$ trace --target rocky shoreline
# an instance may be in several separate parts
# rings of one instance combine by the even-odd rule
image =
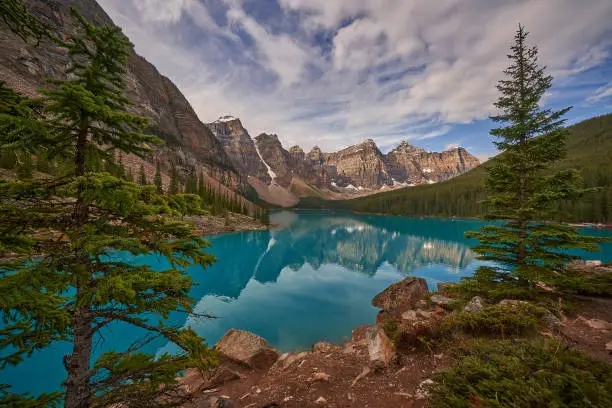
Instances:
[[[363,407],[381,408],[390,407],[424,407],[428,405],[427,389],[436,373],[447,370],[453,363],[453,357],[442,352],[417,346],[420,336],[427,335],[431,327],[438,327],[445,317],[453,315],[456,301],[452,296],[452,283],[438,285],[438,291],[431,294],[424,279],[409,277],[390,286],[373,298],[372,304],[380,309],[376,324],[363,326],[354,330],[349,341],[342,345],[321,342],[314,344],[311,350],[279,353],[264,339],[252,333],[231,329],[214,345],[220,356],[220,364],[209,373],[204,374],[190,369],[182,380],[181,391],[192,399],[184,408],[240,408]],[[596,299],[576,316],[557,316],[544,310],[543,319],[547,335],[565,338],[574,347],[612,363],[612,300]],[[475,297],[459,309],[463,313],[480,313],[487,305],[479,297]],[[498,306],[519,311],[525,302],[504,299]]]
[[[235,213],[228,213],[227,218],[223,216],[201,215],[189,217],[186,217],[186,220],[194,225],[194,233],[201,235],[210,236],[233,232],[250,231],[263,231],[268,230],[270,226],[262,224],[260,221],[244,215]]]

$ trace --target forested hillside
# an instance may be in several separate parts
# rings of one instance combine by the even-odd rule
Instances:
[[[343,208],[363,212],[385,213],[396,215],[421,216],[446,216],[475,217],[483,214],[483,206],[479,203],[485,196],[484,184],[486,163],[481,166],[465,174],[446,182],[403,189],[346,201],[327,201],[316,199],[303,199],[297,207],[304,208]],[[612,222],[612,113],[586,120],[568,128],[570,132],[567,142],[568,155],[554,169],[575,168],[581,171],[586,187],[599,187],[599,191],[588,195],[578,203],[560,203],[560,209],[570,214],[569,220],[589,222]]]

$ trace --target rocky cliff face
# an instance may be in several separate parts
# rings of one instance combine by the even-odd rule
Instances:
[[[338,175],[346,179],[336,184],[340,186],[344,185],[344,181],[348,181],[352,186],[370,189],[392,184],[391,178],[389,174],[389,169],[382,154],[372,139],[369,139],[359,145],[351,146],[338,152],[324,154],[324,163],[328,165],[336,167]]]
[[[393,178],[397,183],[414,184],[414,185],[444,181],[477,167],[480,163],[477,159],[462,148],[456,148],[439,153],[433,152],[428,152],[423,149],[413,146],[406,142],[401,142],[401,144],[389,152],[386,157]]]
[[[234,165],[240,172],[249,176],[258,178],[268,184],[271,184],[272,179],[265,165],[260,157],[255,144],[248,132],[243,126],[240,120],[231,116],[224,116],[214,122],[206,124],[220,142],[232,161]]]
[[[132,51],[127,69],[128,88],[127,94],[134,104],[131,108],[132,113],[150,118],[149,133],[156,134],[166,142],[164,147],[151,154],[147,159],[152,163],[159,160],[163,168],[167,169],[174,164],[186,173],[186,169],[196,167],[203,170],[210,176],[218,180],[223,178],[223,183],[234,188],[239,187],[239,175],[236,171],[222,144],[199,119],[187,100],[170,80],[159,73],[154,66]],[[26,43],[7,30],[0,29],[0,78],[8,83],[6,85],[28,95],[36,95],[39,88],[49,87],[46,78],[63,78],[69,62],[65,50],[47,40],[38,45]],[[64,36],[74,32],[69,7],[75,7],[87,19],[97,25],[112,24],[112,20],[94,0],[71,1],[67,0],[31,0],[27,2],[32,13],[49,25],[56,34]]]

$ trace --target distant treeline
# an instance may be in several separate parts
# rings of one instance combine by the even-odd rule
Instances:
[[[487,163],[467,173],[446,182],[397,190],[346,201],[328,201],[317,198],[306,198],[301,200],[297,207],[302,208],[337,209],[348,209],[360,212],[382,213],[395,215],[416,216],[440,216],[477,217],[484,214],[484,206],[479,202],[485,198],[485,170]],[[565,202],[559,204],[559,218],[568,221],[581,222],[612,223],[612,113],[586,120],[568,128],[570,133],[567,142],[568,156],[556,165],[555,170],[573,168],[578,169],[583,175],[585,187],[597,188],[598,191],[588,194],[577,203]]]

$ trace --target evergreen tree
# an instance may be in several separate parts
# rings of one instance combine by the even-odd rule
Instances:
[[[4,24],[13,32],[26,41],[30,38],[34,38],[39,40],[44,36],[48,35],[47,27],[30,13],[27,8],[27,3],[22,0],[3,0],[0,3],[0,24]]]
[[[124,96],[125,70],[131,44],[116,26],[94,27],[73,10],[73,18],[82,31],[63,44],[68,50],[71,63],[69,80],[54,81],[55,88],[43,92],[44,115],[27,108],[34,102],[17,94],[12,103],[20,107],[11,114],[0,112],[0,150],[10,146],[31,155],[46,149],[50,158],[71,158],[73,171],[51,180],[4,181],[0,186],[0,317],[0,367],[18,364],[34,352],[60,341],[72,342],[73,351],[63,359],[68,375],[62,395],[64,408],[106,407],[121,404],[128,406],[159,406],[179,403],[176,378],[188,367],[208,368],[215,358],[193,330],[169,327],[150,316],[165,318],[172,312],[190,312],[194,302],[187,296],[193,282],[183,271],[191,264],[209,265],[214,258],[203,250],[208,244],[190,231],[191,227],[158,213],[166,204],[149,188],[124,181],[107,173],[91,171],[88,155],[102,146],[129,154],[143,155],[150,145],[160,143],[157,138],[139,132],[146,124],[146,119],[128,114],[129,100]],[[174,355],[164,354],[157,358],[141,351],[153,338],[148,337],[123,351],[105,353],[94,360],[94,341],[102,329],[115,322],[136,326],[177,344],[183,352]],[[58,405],[60,394],[42,395],[35,399],[26,395],[10,395],[7,386],[0,385],[0,405],[17,407]],[[167,257],[170,267],[158,272],[147,266],[130,265],[115,255],[122,250],[135,255],[154,253]]]
[[[170,181],[169,192],[167,192],[171,195],[175,195],[181,193],[179,176],[177,171],[176,166],[173,165],[171,170],[170,177]]]
[[[162,180],[161,169],[159,161],[157,161],[156,164],[156,171],[154,177],[154,184],[156,189],[156,193],[158,194],[162,194],[164,193],[163,188],[163,184]]]
[[[0,154],[0,167],[6,169],[12,169],[16,168],[17,164],[17,157],[14,150],[9,148],[5,149],[4,148]]]
[[[185,187],[185,193],[190,194],[198,194],[198,181],[195,169],[191,169],[188,175],[187,180]]]
[[[505,220],[502,225],[489,225],[466,235],[481,241],[474,249],[483,260],[495,261],[499,266],[480,268],[473,279],[467,281],[488,285],[488,290],[530,297],[538,282],[553,282],[567,262],[574,258],[565,251],[569,249],[597,250],[599,239],[583,236],[570,225],[537,222],[541,220],[553,219],[556,214],[556,203],[561,200],[575,200],[586,191],[581,187],[581,178],[575,170],[565,170],[551,174],[547,173],[551,166],[565,155],[565,145],[566,133],[563,116],[570,108],[555,111],[540,108],[539,101],[551,85],[552,77],[545,74],[545,67],[538,66],[537,47],[527,47],[526,40],[528,34],[523,26],[519,26],[510,54],[511,66],[504,71],[506,78],[500,81],[497,87],[501,95],[495,105],[501,112],[491,120],[506,125],[491,131],[498,149],[503,152],[488,168],[487,184],[488,196],[486,203],[489,219]]]
[[[144,164],[141,163],[140,169],[139,172],[139,183],[141,186],[145,186],[148,184],[147,181]]]

